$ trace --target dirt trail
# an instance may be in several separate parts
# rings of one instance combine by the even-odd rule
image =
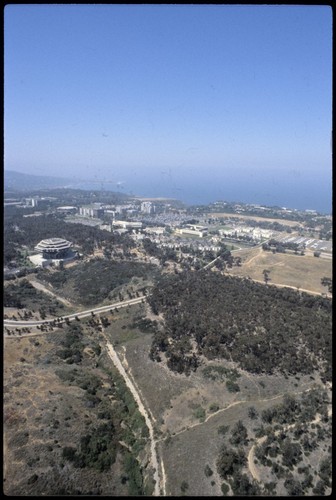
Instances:
[[[61,297],[55,293],[49,290],[47,287],[40,283],[36,281],[32,280],[30,280],[30,282],[35,288],[44,292],[54,297],[58,300],[66,305],[71,307],[72,305],[69,301]]]
[[[290,288],[301,292],[305,292],[314,295],[321,296],[321,292],[316,292],[311,290],[300,288],[299,288],[296,286],[289,285],[285,284],[273,283],[273,282],[269,284],[275,286],[282,288]],[[253,279],[253,281],[260,283],[264,283],[264,281]]]
[[[107,341],[107,345],[108,353],[114,364],[124,379],[127,386],[130,390],[138,406],[140,413],[144,416],[149,432],[151,455],[150,462],[151,466],[154,470],[154,477],[155,483],[154,496],[160,496],[160,489],[165,490],[165,476],[163,476],[161,482],[160,473],[160,466],[158,460],[156,446],[156,442],[154,438],[154,431],[152,423],[147,411],[143,404],[139,394],[133,383],[128,375],[117,354],[111,343]]]
[[[250,258],[250,259],[245,262],[244,263],[245,266],[250,265],[252,261],[259,257],[263,252],[262,248],[259,248],[259,252],[255,255]]]
[[[262,436],[264,437],[259,438],[256,443],[254,443],[250,450],[248,454],[248,468],[251,474],[255,480],[260,481],[260,477],[259,472],[254,462],[255,448],[265,442],[267,438],[267,436]]]
[[[260,475],[258,470],[254,462],[254,458],[255,452],[256,447],[260,445],[267,440],[267,436],[263,436],[257,440],[253,445],[250,450],[248,456],[248,468],[251,474],[255,480],[260,481]],[[287,430],[296,426],[298,424],[296,423],[292,424],[290,424],[286,426],[284,426],[282,430]],[[317,417],[310,424],[317,423],[321,420],[321,416],[317,414]],[[328,415],[331,416],[332,414],[332,408],[328,409]],[[278,435],[280,432],[280,430],[275,432],[275,435]]]

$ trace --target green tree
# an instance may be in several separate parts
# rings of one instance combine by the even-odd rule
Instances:
[[[243,445],[247,444],[247,437],[248,435],[246,427],[243,424],[241,420],[238,420],[234,426],[233,426],[231,434],[230,443],[234,445]]]
[[[299,443],[294,443],[288,438],[286,438],[281,444],[280,446],[283,458],[282,459],[283,464],[288,467],[291,468],[292,466],[297,464],[302,454],[301,449],[301,447]]]
[[[258,413],[254,406],[248,408],[248,414],[249,418],[253,420],[253,419],[257,419],[258,417]]]
[[[270,271],[266,269],[264,269],[262,273],[264,277],[265,284],[267,284],[270,279],[269,277]]]
[[[184,481],[182,481],[180,488],[182,493],[184,493],[189,489],[189,485],[187,481],[186,483],[185,479]]]
[[[322,278],[321,279],[321,284],[326,287],[328,288],[329,293],[332,293],[332,279],[330,278],[324,277]]]
[[[204,470],[206,477],[211,477],[213,474],[213,472],[209,465],[208,464],[205,466],[205,470]]]
[[[217,470],[220,476],[225,480],[228,476],[232,476],[235,470],[240,469],[246,462],[246,457],[244,452],[241,448],[234,449],[223,446],[219,454],[216,465],[217,465]]]
[[[292,496],[300,496],[303,494],[303,490],[301,484],[298,480],[295,480],[294,478],[290,478],[285,480],[284,485],[287,490],[289,495]]]

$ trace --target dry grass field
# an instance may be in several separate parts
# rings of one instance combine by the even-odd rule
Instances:
[[[127,495],[127,487],[120,482],[120,475],[122,471],[119,454],[115,464],[113,464],[109,475],[90,469],[74,469],[62,458],[62,451],[65,446],[75,446],[81,435],[98,422],[95,409],[88,405],[85,390],[76,385],[70,385],[59,378],[57,371],[72,368],[54,354],[59,348],[56,341],[61,333],[55,332],[33,337],[10,338],[6,337],[4,341],[4,385],[3,389],[4,445],[4,475],[3,492],[9,496],[73,495],[85,494]],[[109,383],[105,373],[94,366],[96,361],[86,354],[83,363],[88,374],[92,373]]]
[[[213,217],[234,218],[245,219],[246,221],[251,220],[262,221],[273,222],[277,222],[284,225],[293,226],[303,225],[300,222],[284,219],[271,218],[261,217],[250,215],[252,216],[241,214],[231,213],[219,212],[214,213],[210,212],[212,213],[207,213],[206,217]]]
[[[265,409],[281,403],[284,393],[299,394],[313,386],[318,379],[307,376],[295,377],[252,375],[239,369],[240,376],[237,380],[240,390],[236,393],[229,392],[224,382],[207,380],[201,372],[205,366],[214,365],[232,369],[236,365],[222,360],[210,361],[203,360],[203,364],[197,371],[189,376],[181,375],[171,372],[164,364],[151,361],[148,356],[151,335],[139,335],[124,342],[120,336],[117,347],[120,356],[134,381],[145,403],[154,419],[158,442],[166,476],[166,495],[178,496],[182,494],[181,486],[184,481],[188,482],[187,496],[204,496],[221,495],[221,480],[216,471],[216,462],[220,448],[226,441],[218,432],[219,427],[225,425],[231,428],[238,420],[242,420],[253,437],[253,427],[260,425],[248,418],[248,410],[251,406],[255,407],[259,414]],[[207,464],[214,474],[208,478],[204,472]],[[201,408],[204,410],[204,418],[199,418],[196,411]],[[210,408],[214,404],[219,408],[215,412]]]
[[[293,287],[297,289],[310,291],[317,294],[326,293],[327,289],[321,285],[321,278],[326,277],[332,277],[332,259],[318,258],[310,255],[300,256],[300,255],[266,252],[259,247],[257,248],[240,250],[234,253],[235,257],[239,256],[243,259],[241,267],[234,267],[228,271],[230,275],[246,277],[263,282],[263,270],[269,270],[270,284],[274,284]]]

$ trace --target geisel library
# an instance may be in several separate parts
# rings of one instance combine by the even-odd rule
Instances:
[[[29,257],[30,259],[35,265],[45,267],[52,264],[58,265],[62,262],[73,260],[78,254],[72,250],[72,242],[59,238],[51,238],[40,241],[35,247],[35,250],[39,253]]]

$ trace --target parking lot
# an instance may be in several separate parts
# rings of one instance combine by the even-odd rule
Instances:
[[[308,237],[296,236],[286,236],[280,241],[299,244],[301,246],[305,245],[306,249],[313,251],[317,251],[326,252],[332,253],[332,240],[328,241],[324,240],[320,240]]]

